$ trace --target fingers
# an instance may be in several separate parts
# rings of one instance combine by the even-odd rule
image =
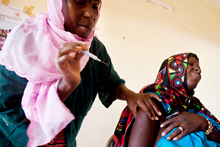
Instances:
[[[162,100],[158,95],[151,93],[149,93],[149,95],[151,98],[155,98],[160,102],[162,102]]]
[[[58,58],[59,57],[55,58],[55,63],[57,66],[57,68],[62,66],[63,65],[64,66],[64,64],[61,63],[64,63],[71,60],[71,59],[75,58],[76,55],[74,54],[70,54],[72,55],[64,55]],[[62,67],[64,68],[66,67]],[[58,65],[59,65],[59,66],[58,67]]]
[[[177,127],[179,128],[175,128],[177,129],[171,133],[166,139],[168,140],[172,140],[172,138],[175,142],[176,141],[184,137],[185,135],[186,130],[185,132],[181,127]]]
[[[168,125],[170,125],[162,132],[162,136],[165,136],[175,128],[177,129],[171,133],[166,139],[168,140],[172,140],[172,139],[176,141],[184,137],[185,136],[187,131],[182,127],[180,125],[178,122],[176,122],[174,118],[170,118],[172,119],[166,120],[163,124],[162,123],[160,127],[162,128]]]
[[[85,51],[88,50],[87,45],[85,44],[73,43],[69,42],[67,43],[63,43],[58,50],[57,54],[57,58],[58,58],[65,55],[69,54],[72,55],[74,53],[80,53],[81,51]],[[79,54],[80,56],[78,57],[82,57],[83,54],[81,54],[83,53]],[[78,56],[77,54],[75,55]]]
[[[161,128],[165,128],[164,127],[169,125],[169,124],[173,123],[173,118],[172,118],[170,119],[169,119],[164,122],[160,125]]]
[[[77,52],[74,58],[76,61],[80,61],[81,57],[85,54],[81,52]]]
[[[87,45],[85,44],[73,43],[69,42],[67,43],[63,43],[58,50],[56,54],[55,60],[55,64],[61,66],[61,65],[64,66],[66,65],[62,63],[64,63],[69,61],[73,62],[70,60],[77,61],[81,61],[79,60],[83,57],[84,53],[80,52],[83,51],[88,50]],[[61,67],[64,68],[66,67]]]
[[[158,105],[156,105],[152,99],[149,100],[152,107],[153,107],[154,111],[156,111],[157,115],[161,116],[162,114],[158,107]],[[152,93],[148,95],[152,98],[156,98],[159,102],[162,102],[162,99],[158,96],[156,94],[152,94]]]
[[[136,95],[134,95],[138,98],[134,99],[131,99],[127,98],[127,102],[128,102],[129,109],[135,117],[136,117],[137,113],[137,107],[140,107],[148,116],[151,120],[159,120],[159,119],[158,115],[162,115],[161,110],[162,112],[162,105],[157,101],[163,101],[155,94],[140,93]],[[156,98],[157,100],[154,101],[152,98]],[[133,110],[130,109],[131,107]]]
[[[154,110],[152,111],[156,111],[157,115],[161,116],[162,114],[158,107],[158,104],[157,106],[151,98],[150,100],[149,99],[150,103]],[[149,96],[152,98],[156,98],[159,102],[162,102],[162,100],[158,95],[151,93],[149,93]]]
[[[158,120],[158,117],[157,117],[153,108],[150,103],[149,105],[148,103],[150,102],[146,103],[145,101],[145,103],[142,101],[137,101],[138,105],[148,116],[151,120]]]
[[[168,120],[164,122],[170,122],[166,124],[170,124],[166,129],[163,131],[162,136],[164,136],[166,135],[170,132],[175,128],[180,126],[180,124],[178,124],[177,122],[173,122],[172,119]],[[166,125],[164,125],[164,123],[163,124],[162,123],[160,127],[165,127]],[[170,121],[171,120],[171,121]],[[170,123],[171,123],[171,124]]]
[[[159,120],[158,116],[161,116],[162,114],[160,110],[160,104],[161,103],[157,102],[162,100],[157,95],[152,93],[148,94],[145,93],[144,95],[144,99],[142,100],[137,101],[138,105],[148,116],[151,120]],[[155,98],[159,101],[155,101],[151,98]]]
[[[172,140],[172,137],[174,141],[180,140],[182,138],[186,135],[186,131],[184,130],[182,131],[180,131],[182,132],[177,135],[178,134],[172,134],[169,136]],[[172,135],[172,136],[171,137],[171,135]]]

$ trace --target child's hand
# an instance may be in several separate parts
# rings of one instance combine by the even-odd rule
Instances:
[[[85,55],[80,51],[84,51],[88,50],[87,45],[83,44],[84,45],[77,43],[72,43],[68,42],[70,43],[65,43],[61,45],[57,52],[56,56],[54,60],[57,68],[60,72],[62,74],[62,78],[58,86],[58,93],[62,101],[63,97],[66,98],[67,98],[70,93],[79,85],[81,81],[80,70],[80,60],[83,55]]]

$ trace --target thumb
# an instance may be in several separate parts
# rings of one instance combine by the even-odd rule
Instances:
[[[80,52],[77,52],[74,59],[77,61],[81,61],[79,60],[83,57],[84,53]]]

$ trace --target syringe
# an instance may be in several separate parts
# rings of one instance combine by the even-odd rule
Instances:
[[[98,57],[91,53],[87,51],[80,51],[87,55],[93,59],[103,63],[103,64],[108,65],[108,64],[100,60]]]

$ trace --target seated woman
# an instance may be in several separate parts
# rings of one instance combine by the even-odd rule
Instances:
[[[194,97],[194,90],[201,78],[201,70],[199,65],[199,61],[196,55],[192,53],[182,53],[170,57],[163,62],[156,79],[154,83],[143,88],[140,92],[145,93],[155,93],[162,98],[162,104],[155,100],[155,103],[162,113],[158,121],[152,120],[140,109],[138,110],[138,114],[136,118],[132,115],[127,106],[123,111],[113,137],[113,147],[152,147],[150,146],[165,147],[185,146],[192,147],[196,146],[201,147],[220,147],[220,121],[210,113],[196,97]]]

